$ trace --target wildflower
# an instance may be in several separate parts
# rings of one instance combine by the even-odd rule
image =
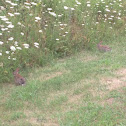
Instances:
[[[1,33],[0,33],[1,36],[3,34]]]
[[[8,0],[4,1],[11,4],[11,1]]]
[[[10,16],[14,16],[14,14],[10,13],[7,14]]]
[[[23,44],[24,48],[29,48],[29,44]]]
[[[15,46],[18,46],[18,42],[16,40],[14,43]]]
[[[8,28],[1,28],[2,31],[4,31],[8,30]]]
[[[107,18],[110,20],[112,20],[112,18]]]
[[[16,51],[16,50],[15,46],[10,46],[11,51]]]
[[[0,45],[3,45],[4,42],[0,41]]]
[[[7,24],[11,24],[13,22],[6,21],[5,23]]]
[[[90,7],[91,5],[92,4],[87,4],[87,7]]]
[[[12,60],[16,60],[16,58],[12,58]]]
[[[17,4],[13,3],[10,4],[13,6],[17,6]]]
[[[118,13],[119,17],[121,14],[122,13]]]
[[[35,42],[34,45],[36,48],[39,48],[39,43]]]
[[[52,8],[47,8],[48,11],[52,10]]]
[[[39,30],[39,32],[42,32],[42,30]]]
[[[35,42],[34,45],[39,45],[39,43]]]
[[[116,11],[113,11],[113,13],[116,13]]]
[[[24,34],[25,33],[21,32],[21,35],[24,36]]]
[[[105,10],[108,12],[110,12],[110,10],[106,8]]]
[[[55,17],[57,16],[56,13],[52,12],[49,12],[49,14]]]
[[[20,15],[20,13],[14,13],[14,15]]]
[[[29,13],[29,16],[33,16],[32,12],[30,15]]]
[[[2,6],[0,6],[0,10],[4,10],[6,9]]]
[[[35,20],[35,22],[38,22],[38,20]]]
[[[20,47],[16,47],[16,49],[21,50],[23,49]]]
[[[8,59],[10,59],[10,56],[8,56]]]
[[[14,25],[10,24],[6,27],[10,28],[14,28]]]
[[[79,6],[81,3],[79,1],[75,0],[75,1]]]
[[[21,25],[21,23],[19,22],[16,24]]]
[[[100,13],[101,13],[101,11],[97,11]]]
[[[119,5],[119,7],[124,7],[121,5]]]
[[[6,51],[6,54],[9,54],[10,52],[11,51]]]
[[[37,3],[33,2],[30,3],[33,5],[37,5]]]
[[[30,3],[24,2],[25,5],[32,5]]]
[[[5,17],[1,18],[2,21],[8,21],[9,19]]]
[[[118,17],[116,18],[120,20],[122,18]]]
[[[2,56],[2,53],[0,53],[0,56]]]
[[[66,6],[64,6],[64,9],[67,10],[69,8]]]
[[[111,15],[112,18],[115,16]]]
[[[58,41],[60,39],[57,38],[56,40]]]
[[[41,18],[39,17],[35,17],[36,20],[41,20]]]
[[[60,24],[60,26],[63,26],[63,24]]]
[[[12,37],[11,36],[8,40],[12,41],[14,38]]]
[[[30,7],[28,6],[24,6],[28,9],[30,9]]]
[[[71,10],[76,10],[73,8],[71,8]]]

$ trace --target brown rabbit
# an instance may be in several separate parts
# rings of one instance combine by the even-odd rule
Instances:
[[[26,82],[24,77],[21,76],[18,72],[19,72],[19,68],[17,68],[13,73],[16,85],[23,85],[21,86],[25,85]]]
[[[102,41],[97,44],[97,48],[101,51],[108,52],[106,51],[111,51],[112,50],[109,46],[103,45],[102,46]]]

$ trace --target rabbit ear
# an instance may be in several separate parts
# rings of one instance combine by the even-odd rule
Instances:
[[[19,72],[19,68],[18,69],[17,67],[16,72]]]
[[[13,73],[14,75],[18,74],[19,70],[19,68],[17,68]]]

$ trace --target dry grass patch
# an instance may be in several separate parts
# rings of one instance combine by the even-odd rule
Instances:
[[[110,105],[114,104],[115,100],[114,98],[109,98],[109,99],[102,101],[100,104],[104,106],[106,104]]]
[[[123,72],[121,69],[121,72],[115,72],[117,76],[122,75],[124,76],[120,77],[111,77],[103,78],[101,79],[101,83],[106,85],[106,88],[111,91],[113,90],[117,90],[122,87],[125,87],[126,85],[126,84],[122,78],[122,77],[125,78],[126,78],[126,72],[125,74],[126,70],[126,68]]]
[[[56,120],[52,119],[48,119],[48,122],[45,122],[40,125],[42,126],[59,126],[58,122]]]
[[[70,96],[68,100],[68,103],[79,104],[81,104],[82,99],[83,95],[84,94],[80,94],[78,95]]]
[[[117,75],[125,76],[126,78],[126,68],[121,68],[123,69],[120,69],[114,73],[118,74]]]
[[[125,86],[126,86],[126,84],[121,81],[120,79],[116,78],[103,78],[102,81],[102,83],[105,83],[106,87],[109,91],[116,90],[117,90],[122,87]]]
[[[57,119],[51,118],[51,115],[49,115],[53,113],[48,114],[50,113],[44,113],[44,112],[39,110],[38,112],[38,110],[34,111],[29,110],[25,110],[24,112],[26,116],[26,121],[33,125],[34,126],[59,126],[57,121],[55,120]],[[44,117],[42,118],[40,118],[36,115],[40,115]]]
[[[34,113],[35,115],[34,111],[28,110],[24,110],[24,112],[26,116],[26,121],[27,121],[32,124],[35,125],[39,125],[38,120],[37,122],[37,118],[34,117]]]

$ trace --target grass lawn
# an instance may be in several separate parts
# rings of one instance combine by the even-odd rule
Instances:
[[[104,53],[100,52],[95,48],[91,50],[87,51],[78,52],[76,55],[62,59],[59,59],[51,62],[49,65],[42,68],[36,68],[23,73],[22,74],[27,76],[27,86],[15,86],[13,82],[10,84],[4,84],[0,85],[0,126],[126,126],[126,52],[125,37],[119,37],[111,42],[103,42],[111,47],[113,51]]]

